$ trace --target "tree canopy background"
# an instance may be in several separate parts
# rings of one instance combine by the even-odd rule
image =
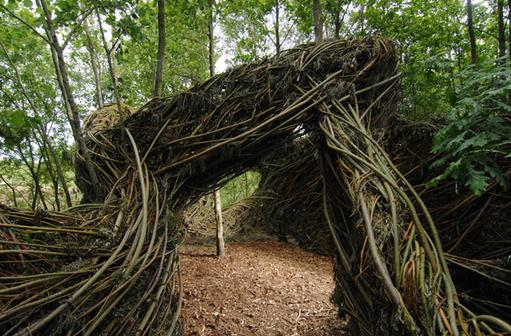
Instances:
[[[0,3],[0,163],[0,185],[3,203],[34,208],[61,209],[78,202],[80,197],[74,183],[72,153],[81,147],[83,117],[92,111],[107,104],[126,104],[137,108],[153,97],[156,72],[162,76],[161,96],[172,95],[206,79],[212,63],[219,69],[273,55],[296,44],[324,38],[348,36],[384,35],[396,41],[401,61],[401,85],[402,95],[398,109],[403,118],[441,124],[432,151],[440,155],[434,165],[444,172],[429,183],[432,188],[442,179],[456,179],[460,189],[469,188],[479,196],[493,180],[505,187],[508,182],[498,163],[501,158],[509,157],[510,76],[511,37],[510,8],[501,1],[464,2],[459,0],[430,1],[424,0],[401,1],[359,0],[242,0],[112,1],[43,0],[29,1],[8,0]],[[161,70],[155,71],[163,32],[165,39]],[[231,189],[222,191],[224,198],[239,199]],[[210,22],[213,28],[210,40]]]

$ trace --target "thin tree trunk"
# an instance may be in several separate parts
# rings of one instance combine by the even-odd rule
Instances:
[[[48,9],[44,0],[37,0],[37,4],[42,10],[44,14],[44,19],[46,24],[45,29],[48,39],[50,42],[50,47],[59,85],[64,99],[68,118],[74,138],[77,143],[80,153],[83,157],[84,161],[94,192],[95,201],[99,201],[101,193],[96,172],[92,164],[89,152],[86,146],[82,131],[78,108],[73,96],[65,63],[64,55],[51,19],[51,14]]]
[[[275,9],[275,39],[276,55],[279,55],[281,50],[280,33],[280,5],[279,0],[276,0]]]
[[[41,130],[42,140],[46,145],[49,151],[49,154],[55,164],[55,168],[57,177],[60,181],[60,185],[64,192],[67,207],[72,207],[72,199],[70,194],[68,185],[64,174],[59,160],[54,148],[44,128]]]
[[[94,76],[95,84],[96,104],[98,108],[102,108],[104,106],[104,102],[102,92],[101,84],[100,71],[98,62],[98,58],[96,50],[91,34],[89,26],[88,19],[84,19],[83,26],[87,41],[87,49],[89,53],[91,65],[93,72]]]
[[[60,181],[61,186],[64,192],[65,197],[67,206],[70,207],[72,206],[72,200],[68,185],[64,174],[56,153],[54,148],[51,142],[47,141],[48,148],[51,155],[55,163],[56,172],[58,177]]]
[[[340,13],[342,6],[343,8],[342,2],[343,1],[339,0],[337,2],[336,14],[335,23],[335,38],[340,38],[340,31],[342,26],[343,26],[346,15],[351,4],[352,0],[348,0],[346,4],[345,5],[346,9],[343,12],[342,17],[340,17]]]
[[[59,196],[59,183],[54,173],[52,160],[51,160],[48,148],[47,143],[43,140],[44,136],[42,136],[42,130],[39,134],[41,139],[37,141],[40,149],[41,157],[43,159],[52,183],[54,192],[54,199],[57,212],[61,210],[61,206]],[[39,138],[34,131],[34,135],[36,139]],[[55,162],[56,166],[59,163]]]
[[[504,5],[504,0],[498,0],[497,3],[498,28],[498,54],[499,58],[505,56],[506,54],[505,36],[504,19],[503,9]]]
[[[337,0],[335,11],[334,31],[334,36],[337,40],[340,36],[340,28],[341,22],[340,18],[341,0]]]
[[[467,13],[467,25],[470,43],[471,57],[471,64],[477,64],[478,60],[477,53],[477,49],[475,35],[473,24],[472,5],[472,4],[471,0],[467,0],[467,9],[466,7]]]
[[[217,224],[216,233],[216,253],[218,257],[222,257],[225,255],[225,251],[223,231],[223,221],[221,203],[221,199],[220,192],[221,191],[217,190],[214,192],[215,206],[216,220]]]
[[[508,0],[508,52],[510,63],[511,61],[511,0]]]
[[[39,157],[37,161],[37,166],[35,170],[35,176],[37,176],[37,182],[39,187],[40,197],[43,207],[43,209],[49,209],[46,203],[46,201],[44,196],[43,191],[39,183],[40,179],[40,174],[42,165],[42,161]],[[30,150],[31,162],[35,162],[33,149],[30,143]]]
[[[214,56],[214,11],[213,13],[214,0],[209,0],[208,3],[209,7],[208,30],[208,51],[209,69],[209,73],[211,77],[214,76],[215,72],[214,65],[215,65]]]
[[[0,174],[0,178],[11,190],[13,197],[14,207],[18,207],[16,195],[16,191],[14,187]]]
[[[158,97],[162,95],[163,80],[163,67],[164,63],[166,42],[165,29],[165,3],[164,5],[165,0],[158,0],[158,42],[157,61],[154,80],[153,96]]]
[[[215,215],[216,219],[216,253],[218,257],[223,257],[225,253],[223,230],[223,221],[221,199],[220,190],[216,190],[214,193]],[[214,63],[214,13],[213,8],[214,4],[214,0],[209,0],[208,4],[209,4],[208,32],[209,52],[209,70],[211,78],[215,74]]]
[[[32,147],[29,141],[29,145],[31,160],[29,161],[23,152],[22,148],[18,144],[18,151],[23,162],[28,168],[33,181],[35,190],[32,202],[31,209],[35,210],[37,203],[38,198],[40,198],[43,205],[43,208],[47,209],[46,203],[39,182],[39,175],[38,173],[41,161],[39,160],[37,169],[35,169],[33,158]]]
[[[125,120],[128,116],[124,114],[124,110],[122,109],[122,105],[120,97],[118,90],[118,86],[117,77],[114,65],[113,60],[115,53],[115,49],[116,45],[112,43],[111,49],[109,49],[104,32],[100,15],[98,10],[96,8],[96,14],[100,30],[103,46],[107,57],[107,61],[112,82],[112,85],[119,115],[121,120]]]
[[[323,41],[323,24],[322,20],[321,1],[319,0],[313,0],[313,12],[314,24],[315,42],[318,43]]]

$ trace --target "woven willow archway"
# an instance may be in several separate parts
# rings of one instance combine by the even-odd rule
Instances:
[[[257,165],[266,155],[291,139],[309,132],[320,154],[324,213],[335,243],[337,284],[340,291],[339,304],[350,315],[354,333],[364,335],[457,334],[507,328],[505,322],[489,316],[472,319],[471,312],[460,305],[435,225],[419,196],[389,158],[379,141],[392,121],[398,81],[396,54],[392,42],[380,38],[329,41],[321,44],[300,46],[273,58],[235,68],[185,92],[169,98],[154,99],[118,126],[91,134],[87,142],[104,191],[105,204],[79,207],[65,213],[33,213],[12,209],[1,209],[2,229],[13,231],[17,242],[1,242],[2,249],[9,259],[0,276],[0,330],[19,335],[178,335],[181,297],[178,256],[176,252],[182,229],[178,214],[185,205],[220,186],[223,181]],[[87,175],[79,165],[78,177],[87,198]]]

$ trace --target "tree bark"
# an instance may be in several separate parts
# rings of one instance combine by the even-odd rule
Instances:
[[[158,0],[158,42],[157,61],[154,79],[153,97],[158,97],[162,95],[163,79],[163,69],[165,54],[166,43],[165,28],[165,0]]]
[[[100,201],[101,191],[98,181],[97,175],[90,158],[89,152],[86,146],[82,131],[78,108],[73,95],[70,83],[62,47],[60,45],[52,20],[50,11],[48,9],[44,0],[37,0],[37,4],[43,11],[45,26],[45,30],[50,44],[50,48],[52,52],[52,58],[55,68],[58,81],[65,103],[68,118],[74,138],[78,146],[79,152],[83,156],[86,167],[94,193],[95,201]]]
[[[475,35],[473,24],[472,6],[472,2],[471,0],[467,0],[466,11],[467,9],[467,25],[470,43],[471,57],[471,64],[477,64],[478,60],[477,53],[477,49]]]
[[[91,66],[93,71],[95,83],[96,103],[97,107],[101,109],[104,105],[104,102],[102,93],[100,73],[96,49],[93,42],[89,26],[88,19],[84,19],[83,26],[87,41],[87,49],[89,53],[90,57]]]
[[[321,2],[320,0],[313,0],[313,10],[314,26],[315,42],[318,43],[322,41],[323,41],[323,23],[322,19]]]
[[[498,54],[499,58],[505,56],[506,54],[505,36],[504,19],[503,9],[504,5],[504,0],[498,0],[497,2],[497,6],[498,28]]]

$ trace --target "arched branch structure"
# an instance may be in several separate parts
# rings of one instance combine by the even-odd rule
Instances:
[[[6,208],[1,210],[2,253],[0,330],[15,335],[53,334],[60,335],[180,335],[179,315],[182,296],[177,249],[182,235],[179,211],[187,204],[219,187],[228,179],[256,166],[267,155],[296,137],[310,136],[320,154],[324,213],[335,243],[338,302],[343,311],[350,314],[354,335],[458,334],[510,330],[509,325],[498,317],[477,314],[461,305],[448,268],[437,230],[419,195],[395,166],[379,142],[392,122],[398,82],[397,59],[392,42],[381,38],[367,38],[330,41],[315,45],[305,45],[282,53],[276,57],[235,68],[181,94],[169,98],[152,100],[120,125],[91,135],[88,144],[103,189],[109,191],[102,205],[76,207],[66,213],[34,213]],[[77,171],[81,178],[87,179],[87,171]]]

